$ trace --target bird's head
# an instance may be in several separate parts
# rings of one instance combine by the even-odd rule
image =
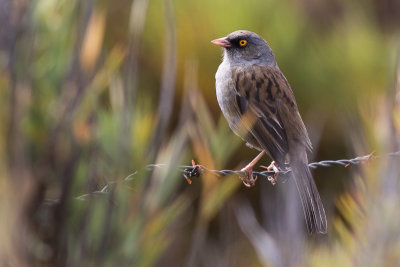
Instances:
[[[275,58],[273,53],[267,42],[263,38],[257,34],[249,31],[244,30],[240,30],[231,33],[225,37],[217,39],[211,41],[212,43],[221,47],[224,49],[224,60],[228,60],[232,64],[254,64],[275,66],[276,64]]]

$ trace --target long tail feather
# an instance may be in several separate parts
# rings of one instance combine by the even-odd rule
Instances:
[[[324,208],[317,189],[311,173],[309,168],[307,164],[301,161],[295,161],[290,164],[294,178],[302,204],[306,221],[308,231],[312,234],[315,233],[327,233],[327,223]]]

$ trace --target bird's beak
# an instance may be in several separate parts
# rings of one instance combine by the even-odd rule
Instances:
[[[231,47],[231,45],[229,41],[228,41],[226,37],[222,37],[224,38],[215,39],[210,42],[221,47],[226,48]]]

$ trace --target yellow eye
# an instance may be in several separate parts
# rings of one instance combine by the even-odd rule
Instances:
[[[239,41],[239,45],[242,47],[245,47],[247,45],[247,41],[243,39]]]

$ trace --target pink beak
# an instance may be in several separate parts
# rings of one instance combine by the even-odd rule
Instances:
[[[211,41],[211,43],[212,43],[221,47],[227,48],[232,46],[231,45],[229,41],[228,41],[226,37],[224,37],[222,38],[216,39]]]

